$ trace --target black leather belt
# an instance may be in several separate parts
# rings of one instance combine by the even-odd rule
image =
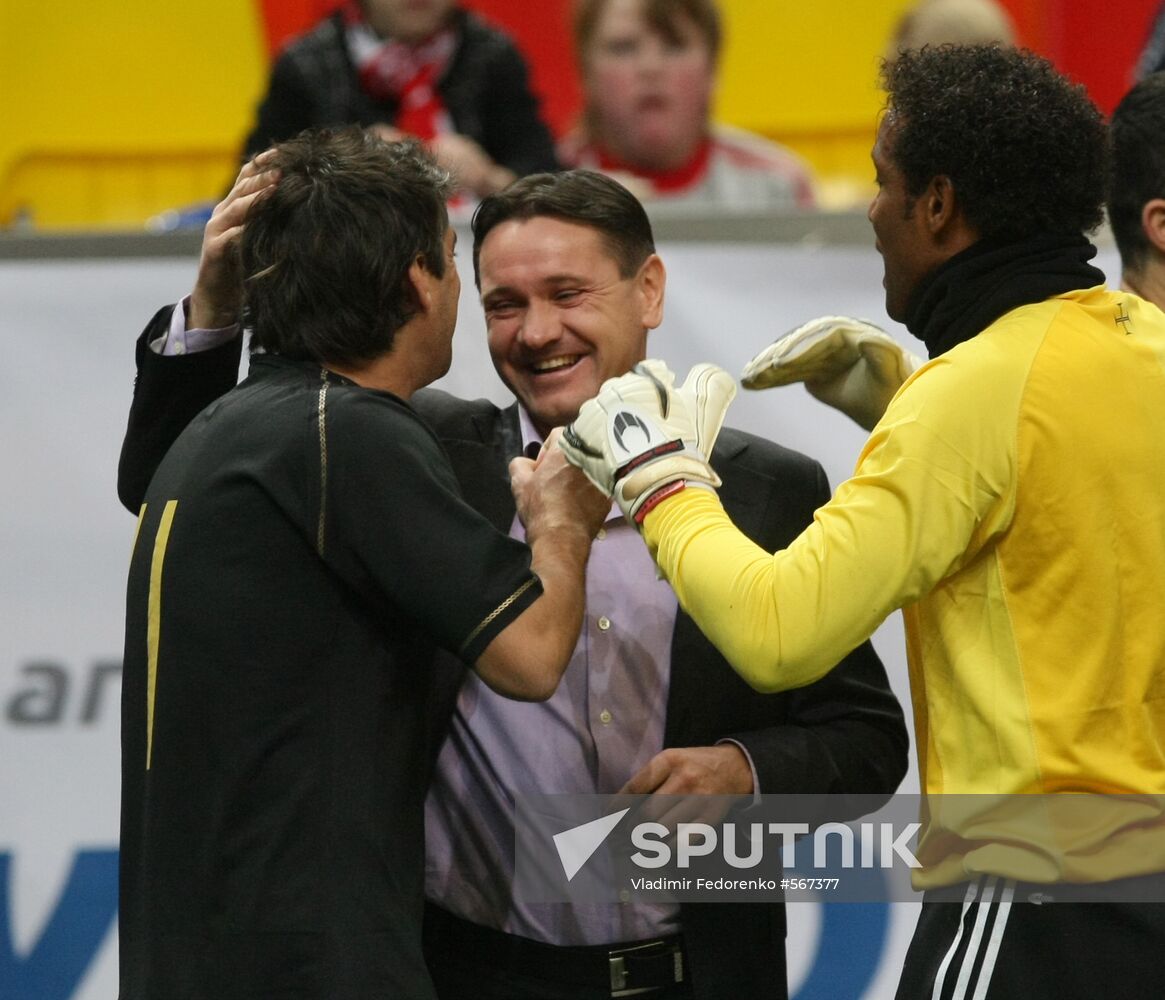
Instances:
[[[647,996],[652,992],[684,982],[687,972],[682,940],[679,935],[647,941],[595,946],[559,946],[547,944],[472,923],[430,904],[426,906],[425,921],[426,947],[461,961],[479,962],[486,968],[507,968],[515,973],[555,983],[608,991],[611,997]]]

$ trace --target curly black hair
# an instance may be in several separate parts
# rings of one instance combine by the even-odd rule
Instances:
[[[1159,72],[1146,77],[1127,93],[1113,113],[1110,128],[1111,152],[1108,206],[1110,223],[1125,271],[1140,271],[1148,257],[1150,245],[1142,226],[1142,213],[1145,203],[1156,198],[1165,198],[1165,72]]]
[[[994,45],[943,45],[906,51],[882,67],[888,123],[893,129],[889,155],[904,175],[908,195],[919,195],[934,176],[949,176],[961,209],[980,236],[1016,240],[1042,233],[1076,235],[1093,231],[1101,222],[1107,157],[1105,120],[1082,86],[1070,82],[1044,59],[1028,51]]]

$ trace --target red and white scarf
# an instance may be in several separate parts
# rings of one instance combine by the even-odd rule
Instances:
[[[452,27],[443,28],[415,46],[391,39],[382,39],[365,20],[357,2],[349,2],[343,7],[347,45],[364,91],[377,101],[395,101],[399,109],[393,124],[401,131],[427,142],[438,135],[453,132],[452,123],[436,85],[456,48],[457,34]]]

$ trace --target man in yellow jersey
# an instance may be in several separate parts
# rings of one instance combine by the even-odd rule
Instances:
[[[750,389],[802,382],[814,397],[844,412],[867,430],[873,429],[897,389],[922,362],[891,337],[869,323],[846,316],[822,316],[806,322],[756,357],[745,371],[741,382]],[[1107,215],[1121,261],[1120,286],[1165,310],[1165,71],[1146,76],[1127,93],[1113,113],[1110,126],[1110,160],[1107,178]]]
[[[856,471],[793,544],[773,554],[746,540],[723,512],[706,458],[734,389],[725,372],[701,365],[678,390],[663,364],[650,362],[606,385],[561,438],[567,454],[633,518],[683,606],[750,685],[767,690],[793,688],[817,678],[896,609],[904,612],[926,820],[916,884],[928,891],[898,989],[900,998],[1165,996],[1165,895],[1158,892],[1165,863],[1165,411],[1165,314],[1134,294],[1106,289],[1085,234],[1100,223],[1106,163],[1106,124],[1084,93],[1031,53],[987,47],[943,47],[904,53],[884,74],[888,98],[873,153],[879,189],[868,213],[884,263],[887,312],[923,341],[930,355],[894,394],[861,453]],[[1067,902],[1109,888],[1103,905]]]

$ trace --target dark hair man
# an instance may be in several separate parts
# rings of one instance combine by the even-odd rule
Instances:
[[[615,512],[605,524],[588,563],[585,630],[559,690],[546,704],[514,706],[468,675],[461,689],[426,806],[426,955],[441,997],[486,1000],[591,1000],[625,988],[651,997],[784,996],[784,910],[779,904],[569,907],[512,899],[514,798],[528,793],[892,793],[905,770],[906,735],[901,713],[870,644],[860,644],[824,682],[776,696],[760,695],[741,682],[677,605],[633,531]],[[506,478],[506,463],[572,418],[606,378],[624,373],[645,357],[648,333],[662,321],[666,274],[642,206],[625,188],[598,173],[578,171],[530,176],[482,202],[474,221],[474,258],[494,366],[518,400],[504,410],[487,401],[466,402],[431,389],[417,393],[412,403],[440,437],[468,499],[499,528],[522,537]],[[130,503],[165,435],[233,383],[239,348],[236,330],[221,331],[222,344],[184,358],[154,353],[151,341],[190,343],[181,308],[160,312],[139,342],[139,376],[119,477],[122,498]],[[753,436],[726,428],[713,458],[728,507],[759,544],[776,547],[794,538],[829,494],[823,471],[814,461]],[[252,172],[207,228],[203,261],[189,307],[190,321],[234,322],[230,282],[215,283],[223,249],[263,179]]]
[[[162,461],[144,497],[129,577],[124,668],[120,935],[121,1000],[432,996],[421,952],[423,805],[432,752],[431,715],[438,696],[437,646],[456,653],[499,693],[518,698],[548,698],[568,662],[580,629],[584,569],[591,538],[610,508],[579,480],[540,476],[539,501],[521,506],[529,548],[500,533],[464,501],[438,440],[406,403],[414,391],[447,371],[460,288],[445,208],[447,177],[414,144],[389,145],[356,131],[305,135],[276,148],[265,163],[281,180],[254,203],[239,251],[255,352],[248,379],[191,422]]]
[[[626,375],[585,406],[562,440],[570,455],[629,509],[649,506],[662,486],[670,491],[643,519],[644,539],[688,612],[747,681],[767,691],[791,688],[827,675],[832,661],[900,607],[905,618],[922,788],[932,798],[919,845],[916,885],[928,890],[898,992],[902,998],[1051,996],[1156,995],[1160,990],[1165,907],[1120,900],[1120,879],[1165,873],[1165,625],[1158,596],[1165,587],[1165,392],[1165,318],[1134,295],[1106,290],[1084,233],[1100,223],[1107,135],[1101,115],[1082,91],[1033,54],[985,46],[905,51],[886,72],[888,100],[873,153],[880,188],[868,212],[884,264],[887,311],[924,342],[931,358],[905,381],[866,443],[855,472],[796,541],[773,554],[742,535],[710,489],[683,489],[662,459],[658,476],[614,483],[602,412],[623,397],[664,409],[647,375]],[[1066,883],[1105,883],[1116,902],[1086,906],[1030,905],[1057,898]],[[716,418],[671,392],[669,419],[715,427]],[[1073,823],[1042,796],[1090,791]],[[1136,808],[1106,792],[1141,795]],[[1053,813],[1064,825],[1046,834]]]
[[[1110,128],[1111,158],[1108,187],[1108,217],[1121,259],[1122,287],[1165,309],[1165,71],[1145,77],[1127,93],[1113,113]]]

